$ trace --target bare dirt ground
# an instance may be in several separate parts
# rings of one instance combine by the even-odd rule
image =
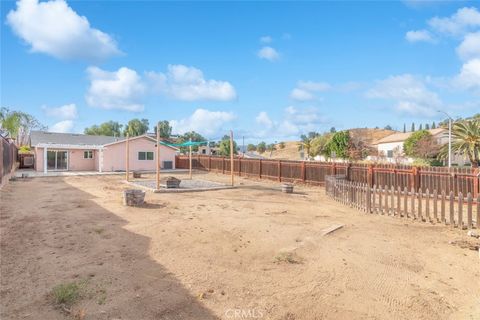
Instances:
[[[288,195],[279,192],[277,183],[236,179],[241,185],[235,189],[194,193],[164,194],[146,193],[147,205],[141,208],[122,207],[121,190],[127,188],[122,176],[91,176],[87,177],[51,177],[12,182],[0,191],[1,272],[0,319],[284,319],[480,319],[480,261],[478,252],[452,245],[451,241],[474,241],[464,231],[397,218],[364,214],[326,198],[321,187],[296,187],[297,193]],[[70,307],[62,309],[53,302],[52,289],[57,285],[71,282],[85,284],[80,298]],[[343,228],[323,237],[322,230],[334,224],[346,224]],[[208,174],[198,176],[217,181],[228,181],[228,176]]]

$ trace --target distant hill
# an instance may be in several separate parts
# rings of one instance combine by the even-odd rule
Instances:
[[[270,159],[298,160],[301,160],[300,155],[298,148],[299,141],[285,141],[285,149],[280,149],[279,143],[275,146],[277,150],[271,152],[267,151],[260,155],[265,158]],[[381,129],[356,128],[354,129],[350,129],[350,134],[353,139],[360,139],[364,141],[370,145],[375,141],[382,138],[392,134],[397,133],[397,131]]]

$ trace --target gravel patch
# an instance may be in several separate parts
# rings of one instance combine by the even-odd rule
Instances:
[[[198,179],[193,180],[181,180],[179,188],[166,188],[165,184],[163,183],[160,184],[161,188],[160,190],[156,190],[156,181],[152,180],[130,181],[129,184],[135,185],[140,187],[145,188],[151,191],[159,193],[172,192],[181,192],[204,191],[212,190],[227,189],[232,188],[232,186],[226,185],[221,183],[204,180]]]

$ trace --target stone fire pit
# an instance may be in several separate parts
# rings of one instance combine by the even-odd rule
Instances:
[[[123,204],[127,206],[140,206],[144,204],[145,192],[146,191],[135,189],[128,189],[123,191]]]
[[[165,179],[165,182],[166,188],[179,188],[181,180],[170,176]]]

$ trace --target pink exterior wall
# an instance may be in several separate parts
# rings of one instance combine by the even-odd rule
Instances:
[[[47,150],[62,150],[68,152],[68,171],[94,171],[98,170],[98,151],[94,150],[94,155],[93,159],[84,159],[84,151],[89,149],[68,149],[70,150],[52,148]],[[35,148],[35,170],[42,172],[44,171],[44,148]]]
[[[82,149],[71,149],[73,150],[68,150],[69,154],[68,153],[69,165],[69,171],[94,171],[95,169],[95,162],[98,161],[94,151],[93,159],[84,159],[84,151],[91,150],[91,149],[84,150]]]
[[[146,137],[130,140],[129,145],[129,170],[148,171],[154,171],[156,167],[156,151],[155,142],[147,138]],[[118,143],[106,146],[103,152],[103,171],[125,171],[125,154],[126,142],[120,142]],[[163,161],[172,161],[173,169],[175,169],[175,160],[176,150],[162,145],[160,149],[161,167],[164,168]],[[138,160],[138,153],[139,151],[154,152],[154,160]]]

